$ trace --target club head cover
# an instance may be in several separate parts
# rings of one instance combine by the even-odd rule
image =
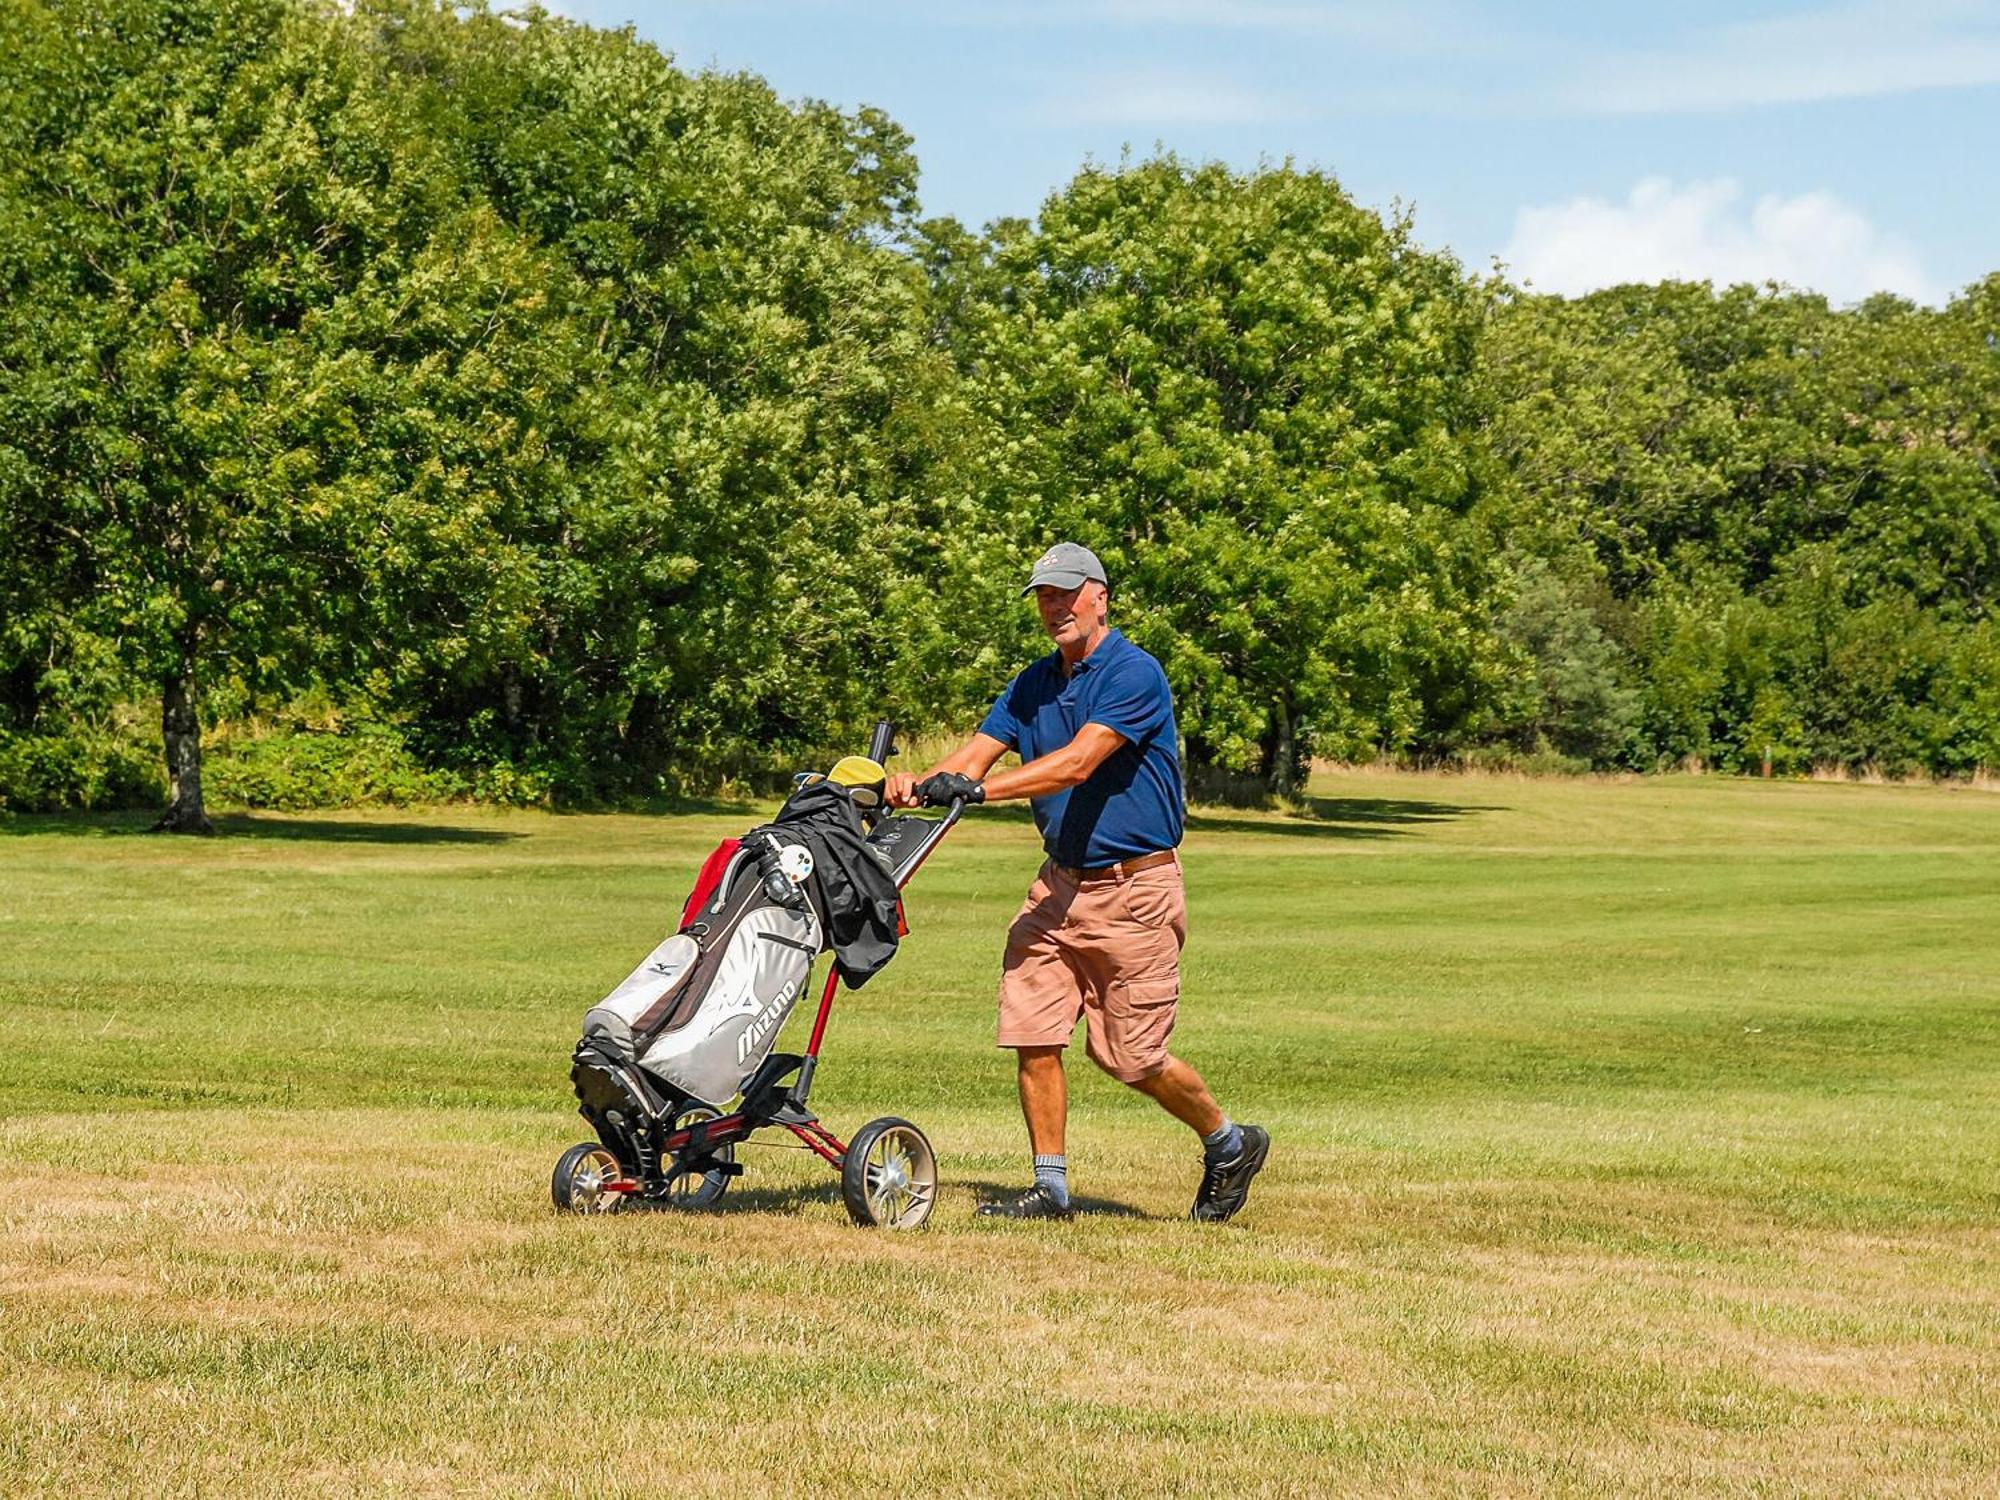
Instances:
[[[872,811],[883,806],[887,771],[877,762],[865,756],[850,755],[837,762],[826,778],[847,788],[857,808]]]

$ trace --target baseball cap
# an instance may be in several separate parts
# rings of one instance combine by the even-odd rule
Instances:
[[[1045,585],[1066,589],[1076,588],[1087,580],[1094,580],[1108,587],[1108,580],[1102,564],[1092,551],[1076,543],[1062,542],[1052,546],[1037,560],[1030,578],[1022,591],[1023,595]]]

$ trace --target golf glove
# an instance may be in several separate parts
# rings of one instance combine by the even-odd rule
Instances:
[[[979,804],[985,800],[984,788],[979,782],[960,773],[940,772],[925,779],[913,789],[918,801],[929,806],[948,806],[951,802],[961,800],[969,804]]]

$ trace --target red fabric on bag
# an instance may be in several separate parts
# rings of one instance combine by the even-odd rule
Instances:
[[[685,905],[680,930],[685,930],[713,894],[724,874],[730,861],[742,847],[739,839],[731,838],[723,841],[705,860],[698,873],[694,888]]]

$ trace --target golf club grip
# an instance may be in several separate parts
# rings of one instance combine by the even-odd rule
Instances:
[[[894,752],[893,741],[894,730],[892,722],[886,718],[876,720],[870,739],[867,758],[874,761],[879,765],[885,764],[887,759]]]

